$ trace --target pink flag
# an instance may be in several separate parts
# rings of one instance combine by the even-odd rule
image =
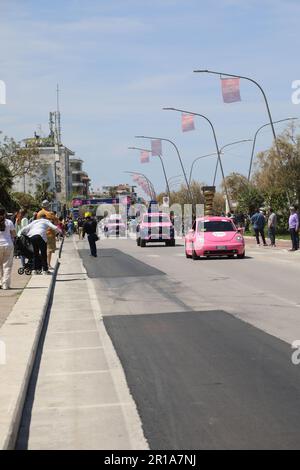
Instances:
[[[188,131],[195,130],[194,120],[194,116],[190,114],[188,114],[182,113],[182,131],[184,132]]]
[[[240,92],[240,79],[238,78],[221,78],[222,88],[223,101],[226,103],[230,103],[234,102],[241,101]]]
[[[149,161],[149,152],[147,151],[143,151],[145,150],[141,151],[140,160],[141,163],[148,163]]]
[[[158,156],[162,155],[162,144],[160,139],[154,139],[156,140],[151,140],[151,150],[152,156]]]

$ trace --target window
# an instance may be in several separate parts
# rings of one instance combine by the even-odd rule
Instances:
[[[222,232],[235,231],[233,224],[229,221],[201,221],[199,222],[198,223],[198,232]]]
[[[169,217],[161,215],[157,216],[159,215],[152,216],[149,214],[145,214],[144,217],[143,221],[149,223],[170,223],[170,221]]]

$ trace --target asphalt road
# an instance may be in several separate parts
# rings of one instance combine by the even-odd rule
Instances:
[[[100,256],[96,259],[89,257],[85,242],[79,243],[81,257],[89,275],[93,281],[107,329],[124,369],[129,387],[138,408],[145,435],[152,449],[193,449],[300,448],[300,366],[292,365],[290,341],[300,338],[300,300],[299,285],[300,255],[279,249],[249,248],[245,260],[216,259],[195,261],[184,259],[184,246],[166,247],[157,245],[144,248],[137,247],[132,240],[102,240],[100,244]]]

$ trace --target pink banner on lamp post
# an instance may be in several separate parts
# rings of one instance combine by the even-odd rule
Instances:
[[[153,139],[155,140],[151,140],[151,152],[152,156],[161,156],[162,154],[162,143],[160,139]]]
[[[148,163],[149,161],[149,152],[147,151],[141,151],[140,158],[140,162],[143,163]]]
[[[182,113],[182,130],[183,132],[195,130],[194,117],[194,116],[190,114]]]
[[[223,100],[225,103],[229,103],[241,101],[240,90],[240,79],[238,78],[221,78],[222,88],[222,92]]]

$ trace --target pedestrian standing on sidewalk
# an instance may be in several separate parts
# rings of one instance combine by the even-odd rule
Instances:
[[[78,220],[78,230],[79,240],[82,240],[83,236],[83,230],[84,220],[80,217]]]
[[[300,223],[300,215],[299,206],[295,206],[297,217],[298,215],[298,232],[296,232],[297,238],[297,248],[299,251],[299,239]]]
[[[83,226],[83,239],[85,235],[86,232],[88,236],[88,240],[90,248],[90,252],[91,256],[96,257],[97,257],[97,253],[96,242],[99,239],[97,235],[97,221],[89,216],[86,216],[86,221]]]
[[[292,248],[288,251],[295,251],[299,249],[299,218],[295,207],[291,206],[293,207],[290,207],[289,228],[292,244]]]
[[[22,229],[20,234],[24,234],[29,237],[33,247],[34,252],[33,261],[33,273],[37,275],[37,272],[40,268],[40,263],[42,266],[43,274],[51,274],[48,268],[47,255],[47,233],[48,229],[59,232],[59,229],[47,219],[45,213],[41,218],[34,221]]]
[[[15,221],[15,228],[17,237],[21,236],[20,235],[21,230],[29,224],[28,218],[26,217],[27,213],[27,211],[26,209],[22,209],[17,213]],[[22,255],[20,258],[21,258],[21,265],[24,269],[25,263],[25,256]]]
[[[6,218],[6,212],[4,208],[0,207],[0,288],[6,290],[10,288],[11,276],[11,272],[13,261],[14,245],[14,241],[16,234],[13,222]]]
[[[255,213],[251,216],[251,221],[255,234],[257,245],[260,246],[260,241],[259,236],[260,234],[262,239],[264,247],[265,246],[267,246],[266,239],[265,241],[264,229],[266,221],[265,218],[264,214],[257,209]]]
[[[269,208],[268,227],[268,235],[271,242],[271,245],[272,247],[276,247],[275,241],[276,237],[276,231],[277,221],[277,217],[272,208]]]

